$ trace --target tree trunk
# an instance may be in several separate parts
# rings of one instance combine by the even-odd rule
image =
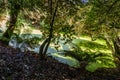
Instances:
[[[11,5],[10,19],[10,22],[8,28],[4,34],[3,33],[3,37],[8,38],[6,39],[10,39],[12,35],[15,28],[15,23],[16,25],[18,15],[20,10],[20,5],[16,3],[14,4],[11,3],[12,7]],[[8,43],[7,42],[7,44],[8,44]]]
[[[46,54],[49,46],[52,38],[53,36],[53,31],[54,21],[56,16],[58,5],[58,0],[57,0],[54,12],[53,13],[52,0],[50,0],[50,15],[51,13],[50,26],[49,35],[47,39],[43,42],[40,48],[39,55],[40,59],[45,59],[46,58]]]
[[[39,58],[43,60],[44,58],[45,60],[45,53],[44,53],[46,45],[48,42],[48,37],[42,44],[40,47],[39,52]]]

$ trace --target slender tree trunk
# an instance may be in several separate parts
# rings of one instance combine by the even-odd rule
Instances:
[[[10,39],[12,35],[15,28],[15,23],[16,25],[18,15],[20,10],[20,5],[14,2],[16,4],[12,4],[11,2],[11,7],[10,18],[10,22],[8,28],[4,34],[3,33],[3,37],[8,38],[6,39]],[[8,44],[8,43],[7,42],[7,44]]]
[[[40,59],[45,59],[45,56],[43,52],[44,52],[46,44],[47,44],[48,40],[48,37],[42,44],[40,47],[39,51],[39,55]]]
[[[53,7],[52,0],[50,0],[50,15],[51,13],[50,26],[49,35],[47,39],[43,42],[40,48],[39,55],[40,59],[45,59],[46,55],[46,53],[50,44],[51,40],[53,36],[53,31],[54,21],[56,16],[58,5],[58,0],[57,0],[55,8],[55,10],[53,10],[53,9],[52,5]],[[54,11],[54,12],[53,13],[53,11]]]

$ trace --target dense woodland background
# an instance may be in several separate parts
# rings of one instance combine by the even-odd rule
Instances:
[[[120,80],[120,22],[120,0],[0,0],[0,80]]]

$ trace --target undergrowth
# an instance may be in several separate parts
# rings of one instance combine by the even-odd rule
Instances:
[[[97,70],[97,69],[104,68],[115,68],[116,66],[114,62],[114,59],[111,53],[104,53],[100,51],[103,50],[109,50],[105,44],[102,45],[98,43],[90,41],[84,40],[78,40],[75,45],[77,46],[71,51],[64,51],[64,53],[66,56],[70,56],[78,60],[79,60],[79,62],[85,61],[86,63],[87,61],[87,66],[86,64],[85,69],[91,72],[93,72]],[[80,48],[83,46],[86,48],[84,49]],[[96,49],[97,47],[97,51]]]

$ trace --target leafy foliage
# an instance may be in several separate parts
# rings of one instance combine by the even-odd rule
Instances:
[[[96,40],[97,38],[106,40],[106,44],[108,41],[108,45],[101,45],[91,41],[83,40],[81,39],[75,46],[72,51],[64,51],[65,56],[70,56],[72,57],[67,57],[69,61],[64,63],[71,65],[72,66],[78,67],[79,62],[78,61],[83,61],[87,62],[87,64],[86,69],[93,72],[94,71],[99,68],[107,67],[114,67],[113,60],[111,56],[107,55],[103,55],[103,52],[98,51],[101,50],[108,50],[109,47],[111,47],[111,46],[107,46],[113,41],[114,41],[118,43],[120,42],[115,39],[119,36],[120,15],[119,7],[120,5],[120,0],[94,0],[90,1],[86,0],[39,0],[31,1],[33,0],[21,0],[17,1],[13,0],[8,0],[6,8],[8,8],[9,11],[10,9],[10,20],[7,31],[6,30],[7,35],[2,35],[7,37],[3,39],[9,42],[9,41],[12,35],[16,40],[17,43],[26,43],[30,45],[28,46],[32,46],[38,44],[40,40],[41,42],[43,39],[43,43],[41,45],[39,52],[41,57],[46,57],[46,53],[49,46],[51,42],[55,44],[55,45],[59,45],[60,40],[65,42],[62,44],[71,43],[73,38],[77,38],[74,36],[80,37],[75,34],[81,33],[81,32],[88,35],[92,37],[93,40]],[[41,31],[43,36],[42,37],[34,36],[30,34],[33,31],[30,29],[25,29],[25,27],[29,27],[31,26]],[[55,55],[56,56],[63,59],[64,60],[66,60],[65,57],[61,56]],[[4,6],[2,0],[1,2],[0,0],[0,5]],[[76,58],[78,60],[76,63],[72,63],[72,61],[75,62]],[[21,31],[23,30],[22,27],[26,31]],[[25,24],[26,22],[27,26]],[[22,33],[24,32],[25,34]]]
[[[115,68],[116,66],[114,62],[114,59],[112,55],[110,55],[110,53],[104,53],[99,51],[99,50],[93,52],[92,50],[94,50],[94,48],[96,44],[96,48],[98,46],[98,49],[102,48],[101,49],[107,50],[108,48],[105,48],[103,45],[102,46],[99,44],[95,42],[87,41],[86,39],[85,42],[84,41],[81,41],[85,43],[82,43],[80,41],[77,40],[75,40],[78,41],[78,42],[76,42],[78,44],[73,48],[73,51],[64,51],[65,56],[71,56],[72,58],[74,58],[80,61],[80,64],[81,66],[80,67],[84,66],[86,70],[90,71],[90,72],[95,72],[97,69],[100,69],[100,68]],[[81,47],[84,46],[86,48],[87,47],[88,48],[83,50]],[[84,62],[84,64],[81,63]],[[79,41],[80,43],[78,43]],[[86,46],[84,46],[85,44]],[[99,46],[101,47],[99,48]],[[79,45],[79,44],[81,44]],[[90,43],[91,42],[91,43]],[[94,45],[94,46],[93,46]],[[87,46],[88,46],[88,47]],[[90,50],[91,49],[91,50]],[[84,65],[85,64],[85,65]]]

